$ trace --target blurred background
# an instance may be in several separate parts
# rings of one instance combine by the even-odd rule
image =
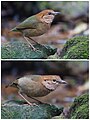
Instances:
[[[58,48],[61,48],[62,50],[63,45],[66,43],[67,39],[77,35],[89,35],[89,26],[88,28],[89,22],[89,2],[87,1],[27,1],[23,2],[19,1],[2,1],[1,4],[1,16],[2,24],[1,22],[2,32],[2,44],[6,43],[10,41],[20,40],[24,40],[21,35],[13,32],[9,32],[10,30],[28,17],[29,17],[45,9],[53,9],[53,10],[61,12],[63,14],[61,14],[54,19],[51,29],[45,34],[39,37],[35,37],[34,39],[35,39],[39,42],[45,44],[50,44]]]
[[[6,100],[19,99],[19,100],[23,99],[18,95],[18,92],[16,88],[12,88],[12,87],[5,88],[5,85],[7,85],[16,79],[25,75],[31,74],[36,75],[58,75],[64,80],[68,82],[68,85],[62,85],[60,86],[53,92],[44,97],[38,99],[44,102],[50,103],[60,106],[58,105],[62,105],[66,107],[67,107],[73,102],[75,97],[80,95],[84,93],[89,91],[89,62],[87,61],[54,61],[50,62],[44,61],[8,61],[2,61],[1,64],[1,77],[2,83],[1,81],[2,86],[1,89],[2,98],[2,102],[4,102]]]

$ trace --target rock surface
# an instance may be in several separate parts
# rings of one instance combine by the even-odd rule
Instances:
[[[12,41],[14,42],[10,42],[2,45],[1,50],[1,58],[4,59],[37,59],[46,58],[50,55],[53,55],[56,51],[56,49],[51,47],[52,46],[48,46],[34,45],[34,46],[37,50],[38,51],[33,51],[27,44],[27,43],[20,41]]]
[[[88,59],[89,57],[89,37],[87,36],[76,36],[76,37],[69,39],[66,43],[60,54],[59,58],[62,59]]]
[[[87,36],[77,36],[75,37],[74,37],[68,40],[64,46],[64,47],[60,53],[59,52],[59,56],[57,52],[53,55],[51,55],[47,58],[50,59],[89,59],[89,37]]]
[[[68,113],[63,114],[62,112],[59,116],[52,117],[52,119],[89,119],[89,94],[85,93],[87,94],[84,94],[80,96],[76,97],[70,108],[67,112]]]
[[[4,103],[3,102],[1,109],[1,118],[4,119],[49,119],[53,117],[54,116],[60,115],[62,113],[63,109],[63,107],[61,107],[57,108],[56,106],[48,104],[40,104],[37,106],[29,106],[28,104],[24,104],[24,102],[20,101],[8,101]]]
[[[76,98],[75,98],[74,102],[70,108],[69,113],[67,117],[70,119],[89,119],[89,94],[84,94],[80,96]]]

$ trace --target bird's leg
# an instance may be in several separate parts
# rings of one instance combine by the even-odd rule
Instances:
[[[36,43],[36,44],[41,45],[41,44],[35,41],[35,40],[28,36],[28,38]]]
[[[36,50],[36,49],[28,40],[24,35],[24,38],[27,42],[29,44],[29,48],[30,46],[35,52]]]
[[[37,101],[37,102],[42,104],[44,102],[42,102],[37,99],[30,96],[29,95],[30,98]]]
[[[19,95],[31,106],[34,105],[28,101],[22,94],[21,92],[18,92]]]
[[[37,44],[43,47],[48,48],[46,46],[39,43],[35,41],[35,40],[28,36],[29,39],[33,41]]]

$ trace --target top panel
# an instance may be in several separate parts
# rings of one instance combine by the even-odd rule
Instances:
[[[24,2],[18,1],[2,1],[1,4],[1,14],[2,19],[1,26],[2,24],[1,45],[1,59],[56,59],[89,59],[89,2],[87,1],[35,1],[22,1]]]

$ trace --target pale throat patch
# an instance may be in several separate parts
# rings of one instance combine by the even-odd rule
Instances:
[[[52,23],[53,19],[54,19],[54,15],[44,15],[42,21],[48,23]]]

